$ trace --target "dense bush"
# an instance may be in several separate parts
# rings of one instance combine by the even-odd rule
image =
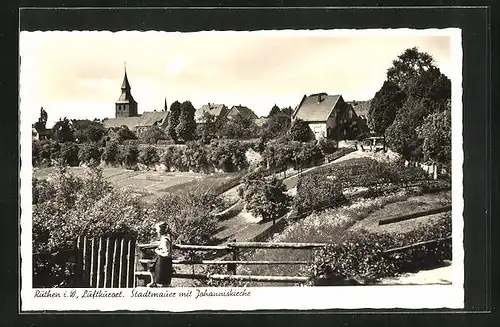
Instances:
[[[373,159],[365,158],[358,158],[343,161],[327,167],[322,167],[311,173],[316,175],[330,176],[336,180],[343,188],[360,186],[367,187],[377,187],[383,184],[393,184],[403,186],[413,181],[428,179],[424,171],[417,167],[407,167],[401,162],[388,163],[386,162],[379,162]]]
[[[308,142],[314,139],[314,135],[311,129],[307,123],[302,120],[298,119],[293,122],[293,123],[289,131],[289,134],[292,140],[300,142]]]
[[[273,224],[276,219],[284,215],[289,209],[291,202],[291,197],[286,192],[286,188],[282,181],[275,177],[267,178],[260,174],[257,173],[246,176],[242,187],[239,191],[240,196],[244,199],[246,205],[246,209],[257,217],[261,217],[265,220],[273,219]]]
[[[394,276],[400,273],[409,272],[437,266],[444,260],[451,260],[451,242],[446,241],[420,246],[385,255],[384,251],[390,249],[426,241],[443,239],[451,235],[451,217],[449,213],[430,225],[402,234],[380,234],[360,233],[348,234],[339,242],[329,245],[315,253],[315,259],[309,270],[314,279],[314,284],[329,285],[337,284],[348,279],[363,283],[373,283],[381,278]]]
[[[52,166],[54,162],[60,158],[60,152],[61,146],[58,142],[51,140],[44,140],[40,141],[34,140],[32,143],[33,148],[32,149],[32,163],[36,166],[41,166],[45,167]]]
[[[59,158],[61,163],[66,165],[73,166],[78,166],[79,162],[79,147],[75,143],[69,142],[68,143],[64,143],[61,145],[60,152],[60,156]]]
[[[338,145],[336,141],[325,138],[323,138],[318,141],[318,145],[325,155],[328,154],[334,153],[337,150],[338,146]]]
[[[152,227],[156,222],[165,221],[171,229],[173,239],[175,243],[194,244],[206,244],[212,242],[212,236],[218,228],[217,219],[214,217],[213,212],[217,205],[217,200],[215,195],[211,193],[190,193],[186,195],[178,195],[169,193],[157,200],[152,209],[151,217],[145,220],[141,225],[139,239],[151,239],[156,237]]]
[[[138,160],[139,155],[139,151],[137,146],[135,145],[127,145],[120,147],[118,155],[118,161],[123,165],[130,168],[136,165]]]
[[[304,168],[321,164],[324,162],[324,155],[320,147],[316,143],[312,142],[305,143],[293,141],[289,141],[287,138],[283,138],[276,141],[267,143],[262,154],[264,160],[267,164],[268,168],[275,169],[281,169],[285,170],[291,167],[295,169]]]
[[[80,163],[89,164],[97,164],[100,162],[101,154],[102,154],[100,149],[95,144],[91,143],[86,143],[81,146],[79,150],[78,157]]]
[[[147,166],[151,166],[158,163],[160,159],[157,148],[156,148],[152,146],[147,146],[143,148],[142,148],[139,153],[138,162]]]
[[[140,134],[139,139],[143,142],[147,143],[148,144],[156,144],[160,140],[165,140],[167,139],[167,135],[165,131],[161,129],[157,126],[152,126],[146,130],[142,133]]]
[[[111,141],[111,142],[107,144],[103,151],[102,155],[102,159],[105,163],[110,164],[115,164],[119,162],[119,154],[120,150],[118,145],[116,141]]]
[[[248,164],[245,154],[247,149],[248,148],[239,141],[227,140],[217,140],[211,142],[209,146],[209,151],[208,160],[216,169],[220,169],[225,172],[232,172],[240,170],[247,168]]]
[[[317,174],[307,174],[300,177],[297,184],[297,193],[295,199],[294,198],[295,207],[300,214],[309,213],[316,211],[323,210],[327,208],[334,208],[346,203],[347,200],[343,194],[341,185],[335,180],[326,176]]]

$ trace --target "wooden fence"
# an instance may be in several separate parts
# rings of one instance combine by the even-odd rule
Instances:
[[[77,249],[80,254],[77,258],[77,267],[80,267],[81,271],[80,275],[81,285],[85,287],[100,288],[121,288],[134,287],[134,266],[136,242],[131,238],[120,238],[116,237],[110,238],[88,238],[84,236],[77,239]]]
[[[34,265],[39,261],[55,260],[60,263],[75,263],[75,281],[66,286],[79,287],[104,288],[128,288],[147,285],[152,279],[151,264],[154,259],[154,250],[159,243],[141,244],[136,244],[135,240],[130,238],[96,238],[78,237],[76,250],[66,251],[58,256],[33,254]],[[305,283],[309,281],[309,276],[281,276],[239,275],[237,267],[249,265],[309,265],[311,261],[283,260],[278,261],[262,260],[245,260],[241,254],[245,251],[256,249],[276,249],[313,250],[324,247],[326,243],[279,243],[257,242],[230,242],[224,245],[211,246],[205,245],[189,245],[179,244],[173,245],[173,250],[193,253],[198,251],[207,253],[203,259],[173,259],[173,265],[213,265],[226,266],[227,274],[218,274],[173,273],[173,278],[200,280],[226,280],[274,283]],[[412,248],[444,242],[451,242],[451,236],[445,238],[416,243],[383,251],[386,254],[402,251]],[[49,272],[41,269],[40,274],[34,277],[34,287],[50,287],[51,280],[45,280],[53,277]],[[206,259],[211,255],[213,259]],[[49,256],[49,260],[42,256]]]
[[[283,249],[312,250],[323,247],[327,244],[321,243],[278,243],[256,242],[231,242],[224,245],[213,246],[203,245],[174,245],[172,249],[183,251],[201,251],[214,253],[218,253],[218,258],[211,260],[197,259],[177,260],[173,259],[173,265],[222,265],[227,267],[227,274],[193,274],[174,273],[173,278],[204,280],[210,279],[215,280],[229,280],[261,282],[298,283],[304,283],[308,281],[310,277],[302,276],[272,276],[250,275],[237,275],[237,267],[240,265],[306,265],[310,263],[309,261],[293,261],[289,260],[277,261],[270,261],[264,260],[256,261],[242,260],[239,255],[243,250],[254,249]],[[138,244],[136,271],[136,286],[144,286],[151,281],[151,273],[148,268],[153,257],[152,251],[157,247],[157,243],[149,244]]]

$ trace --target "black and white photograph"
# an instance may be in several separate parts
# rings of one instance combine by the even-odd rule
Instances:
[[[20,33],[20,102],[22,167],[22,290],[26,307],[81,310],[148,309],[182,311],[209,309],[297,309],[394,306],[418,308],[463,306],[463,255],[461,34],[459,29],[370,29],[366,30],[286,30],[171,32],[149,31],[41,31]]]

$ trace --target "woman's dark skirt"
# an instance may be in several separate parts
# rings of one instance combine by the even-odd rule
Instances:
[[[155,283],[157,284],[166,285],[170,285],[173,271],[172,262],[172,258],[170,257],[165,257],[157,255],[155,264],[154,273]]]

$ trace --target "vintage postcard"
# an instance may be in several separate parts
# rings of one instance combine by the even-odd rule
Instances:
[[[460,29],[300,30],[167,32],[151,31],[56,31],[20,32],[21,224],[21,311],[58,310],[153,310],[157,311],[319,309],[464,308],[462,94],[462,46]]]

